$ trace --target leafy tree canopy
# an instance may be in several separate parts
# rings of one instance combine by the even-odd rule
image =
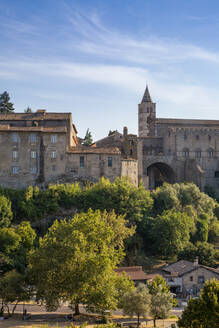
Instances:
[[[26,113],[32,113],[33,111],[32,110],[29,106],[23,111]]]
[[[111,213],[96,211],[89,210],[88,213],[83,213],[75,215],[73,219],[68,221],[64,220],[55,222],[44,237],[40,239],[40,243],[39,248],[33,251],[30,257],[30,268],[33,276],[38,298],[45,302],[49,310],[54,309],[58,307],[61,300],[67,300],[76,305],[82,303],[95,307],[100,311],[101,307],[115,308],[117,303],[115,299],[116,295],[114,282],[116,275],[113,269],[119,264],[124,255],[124,239],[134,233],[133,229],[126,228],[124,218]]]
[[[133,316],[136,315],[138,319],[138,327],[140,324],[140,317],[142,317],[146,318],[149,312],[150,308],[151,295],[150,295],[147,287],[143,284],[139,284],[136,288],[124,294],[122,302],[123,304],[123,312],[125,315],[129,315]]]
[[[178,324],[180,328],[215,328],[219,327],[219,281],[215,279],[206,282],[202,291],[201,292],[199,299],[193,299],[189,300],[188,305],[182,314],[181,318],[179,319]]]
[[[194,221],[185,213],[176,212],[175,210],[170,210],[169,211],[165,211],[162,215],[158,215],[153,221],[152,226],[150,233],[151,241],[153,246],[152,251],[156,254],[167,257],[172,256],[177,254],[184,249],[189,242],[190,238],[190,234],[194,227]]]
[[[10,98],[8,92],[6,91],[1,94],[0,95],[0,113],[10,113],[14,111],[13,103],[10,102]]]
[[[91,133],[89,129],[87,129],[83,142],[83,145],[86,146],[90,146],[91,145],[93,141]]]
[[[36,238],[36,233],[31,227],[29,222],[23,221],[21,224],[15,227],[5,228],[0,229],[0,257],[2,258],[1,269],[5,272],[15,269],[20,272],[24,273],[27,263],[27,256],[28,252],[32,249]]]
[[[0,297],[4,308],[7,308],[8,312],[9,315],[13,314],[18,303],[18,302],[29,301],[32,295],[32,290],[28,284],[28,283],[25,276],[13,270],[14,271],[7,272],[4,276],[0,277]],[[9,304],[12,304],[10,303],[14,303],[12,309],[11,314]]]
[[[185,259],[183,260],[194,261],[197,256],[198,256],[200,264],[212,267],[216,267],[216,260],[218,255],[218,251],[216,250],[215,249],[213,245],[206,242],[197,242],[195,245],[191,243],[188,244],[178,255],[178,260]]]
[[[11,221],[13,217],[12,209],[11,208],[11,204],[10,200],[9,200],[4,196],[0,196],[0,228],[5,227],[9,227],[11,223]]]

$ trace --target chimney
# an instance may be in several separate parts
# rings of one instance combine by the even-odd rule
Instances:
[[[194,266],[198,266],[199,262],[199,257],[197,255],[196,257],[193,264]]]

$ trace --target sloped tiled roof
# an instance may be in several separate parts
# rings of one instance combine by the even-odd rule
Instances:
[[[197,269],[198,268],[202,267],[206,269],[216,273],[219,274],[219,270],[206,266],[198,264],[194,264],[194,262],[192,262],[185,260],[181,260],[179,261],[174,263],[162,269],[165,273],[167,275],[177,276],[175,275],[181,276],[192,271]]]
[[[151,275],[147,275],[142,269],[142,266],[134,266],[130,267],[120,267],[114,270],[119,274],[122,274],[124,272],[128,275],[130,279],[135,281],[140,280],[147,280],[148,276],[150,276]]]

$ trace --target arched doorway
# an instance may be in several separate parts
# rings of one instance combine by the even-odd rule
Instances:
[[[149,189],[152,190],[160,186],[165,182],[170,183],[174,183],[175,181],[175,175],[173,170],[168,164],[159,162],[158,162],[151,164],[147,169],[147,175],[149,178]]]

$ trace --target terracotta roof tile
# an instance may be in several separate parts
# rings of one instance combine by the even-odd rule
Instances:
[[[48,112],[43,113],[39,113],[35,112],[36,113],[12,113],[8,114],[0,113],[0,121],[7,121],[26,120],[59,120],[68,119],[71,117],[71,113],[56,113],[52,112],[46,113]]]
[[[144,274],[146,273],[142,270],[142,266],[134,266],[132,267],[120,267],[114,270],[119,274],[122,274],[124,272],[129,276],[131,280],[147,280],[147,277],[151,275]]]

